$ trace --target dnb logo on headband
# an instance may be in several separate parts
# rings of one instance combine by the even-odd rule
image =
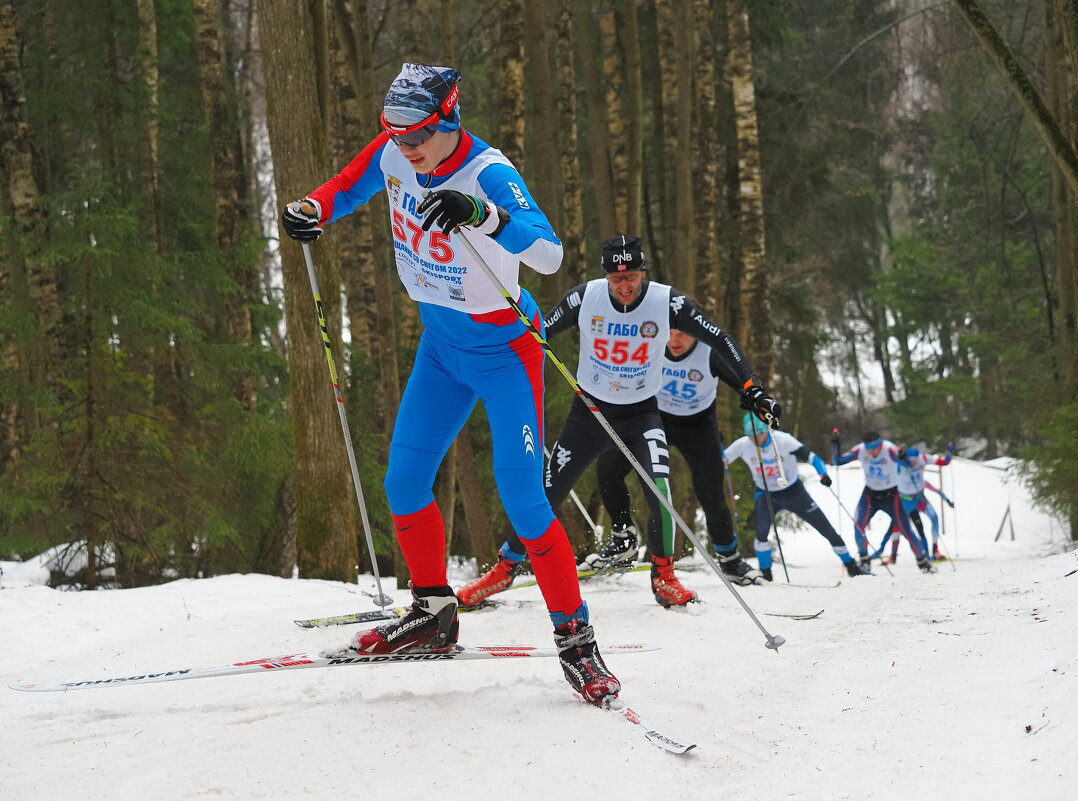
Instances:
[[[645,258],[640,238],[624,235],[618,235],[601,243],[601,263],[605,272],[610,273],[644,269]]]

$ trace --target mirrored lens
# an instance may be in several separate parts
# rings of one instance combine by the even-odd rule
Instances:
[[[405,133],[397,134],[387,130],[387,132],[394,143],[411,147],[419,147],[428,141],[438,129],[438,123],[432,123],[416,130]]]

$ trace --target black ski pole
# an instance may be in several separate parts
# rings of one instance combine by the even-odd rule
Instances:
[[[372,536],[346,414],[343,396],[339,385],[320,293],[309,243],[301,243],[319,321],[324,348],[342,430],[355,491],[378,594],[373,599],[374,603],[381,607],[391,606],[393,602],[392,598],[385,594],[382,588]]]

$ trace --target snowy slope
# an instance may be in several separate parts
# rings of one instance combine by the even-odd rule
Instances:
[[[848,580],[818,534],[786,527],[782,539],[793,581],[838,588],[750,587],[741,591],[768,629],[788,639],[778,655],[764,648],[764,638],[715,575],[687,570],[682,578],[706,600],[690,612],[666,612],[651,601],[646,574],[632,574],[585,588],[601,642],[657,640],[664,650],[609,658],[630,703],[677,735],[698,740],[699,749],[679,758],[650,745],[627,723],[578,702],[565,690],[554,659],[302,671],[50,694],[27,694],[0,687],[0,797],[6,801],[70,798],[130,801],[149,799],[415,798],[522,799],[903,799],[1062,799],[1072,797],[1078,773],[1078,553],[1047,555],[1061,538],[1061,526],[1028,506],[1020,487],[1000,485],[1002,471],[962,462],[954,468],[958,519],[948,518],[947,545],[959,534],[960,559],[931,576],[919,575],[904,544],[894,576]],[[17,579],[7,563],[0,598],[0,684],[79,679],[237,661],[344,643],[355,627],[302,631],[292,618],[371,609],[370,601],[347,584],[235,575],[124,591],[67,594]],[[462,616],[462,640],[476,644],[549,643],[549,624],[542,609],[501,609]],[[992,542],[1010,493],[1017,539]],[[860,486],[857,473],[843,470],[839,490],[851,512]],[[833,496],[817,484],[811,488],[833,520],[840,514]],[[764,614],[819,611],[821,618],[802,622]],[[535,587],[511,591],[508,597],[539,599]],[[841,529],[852,546],[848,519]]]

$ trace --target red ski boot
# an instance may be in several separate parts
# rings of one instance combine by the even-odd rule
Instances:
[[[682,606],[698,600],[697,594],[685,588],[674,573],[674,557],[660,557],[652,556],[651,579],[652,589],[656,601],[663,607]]]
[[[500,555],[498,562],[489,570],[485,574],[466,584],[458,590],[457,595],[461,606],[472,606],[478,604],[488,597],[508,589],[523,566],[523,561],[514,562]]]

